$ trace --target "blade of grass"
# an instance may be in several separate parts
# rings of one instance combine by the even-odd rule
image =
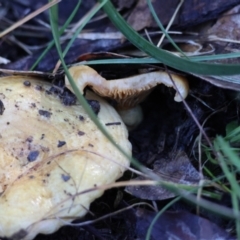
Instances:
[[[232,143],[237,142],[239,142],[240,140],[240,126],[237,127],[226,135],[225,138],[226,141],[231,141]]]
[[[76,64],[76,65],[80,65],[87,64],[85,65],[109,64],[154,64],[161,63],[157,60],[152,58],[128,58],[124,59],[120,58],[119,59],[115,58],[117,59],[111,59],[95,60],[83,61]]]
[[[239,206],[240,192],[240,188],[238,182],[236,178],[236,174],[232,171],[230,171],[222,155],[220,153],[219,158],[220,164],[224,173],[224,174],[228,180],[231,186],[231,196],[233,208],[234,213],[237,214],[239,213]],[[223,138],[223,137],[218,136],[215,140],[215,146],[218,151],[223,151],[224,155],[228,156],[228,159],[234,166],[236,162],[236,158],[235,154],[232,149],[228,144]],[[239,219],[236,219],[236,228],[238,239],[240,239],[240,223]],[[238,157],[238,161],[239,163],[239,159]]]
[[[229,75],[240,74],[240,65],[232,64],[227,65],[223,64],[219,64],[201,63],[193,62],[189,60],[177,57],[170,53],[160,49],[156,47],[150,43],[142,37],[134,30],[126,22],[114,7],[109,0],[103,7],[105,12],[114,24],[125,36],[128,40],[138,48],[152,57],[156,59],[169,66],[182,71],[196,73],[194,74],[211,75]],[[103,0],[98,1],[103,2]]]
[[[217,144],[216,146],[227,158],[237,169],[240,173],[240,163],[239,158],[236,152],[233,151],[230,146],[221,136],[217,136],[214,143]],[[223,164],[226,164],[224,160],[223,159]],[[239,195],[240,193],[240,188],[239,190]]]
[[[163,213],[164,212],[176,202],[180,200],[181,198],[182,197],[178,197],[174,199],[164,206],[161,210],[161,211],[158,212],[152,221],[147,231],[146,237],[145,240],[150,240],[151,238],[151,233],[153,229],[154,225]]]
[[[76,14],[81,4],[81,0],[79,0],[71,14],[66,21],[62,27],[61,27],[59,31],[59,35],[62,35],[67,27],[68,27],[72,20]],[[47,47],[42,53],[32,66],[30,69],[32,71],[39,63],[47,53],[54,45],[54,40],[52,40],[48,45]]]
[[[218,54],[214,55],[202,56],[194,56],[188,58],[192,60],[193,61],[204,61],[219,60],[223,59],[236,58],[240,57],[240,52],[235,52],[237,53],[232,53]]]
[[[181,53],[184,57],[188,58],[176,44],[170,36],[167,31],[169,30],[170,26],[171,25],[168,25],[166,31],[162,24],[156,13],[154,8],[150,0],[147,0],[147,3],[150,11],[154,19],[163,33],[163,34],[157,46],[158,47],[160,47],[160,45],[164,38],[165,35],[170,42],[175,48],[177,51]],[[178,12],[179,7],[178,9],[176,9]]]
[[[239,213],[239,198],[238,198],[236,193],[234,192],[232,192],[231,198],[232,196],[232,201],[233,209],[235,213]],[[240,221],[236,219],[235,223],[236,225],[236,230],[238,238],[239,240],[240,238]]]
[[[210,178],[211,179],[213,179],[212,182],[217,183],[220,187],[221,185],[221,190],[226,192],[230,192],[230,191],[229,187],[226,186],[222,184],[220,180],[222,180],[220,179],[225,177],[223,176],[218,178],[216,177],[215,176],[208,168],[204,166],[203,168],[206,173]]]
[[[231,194],[236,194],[240,200],[240,186],[239,186],[234,173],[231,171],[226,163],[224,158],[222,154],[219,154],[218,160],[219,158],[220,165],[224,173],[224,174],[231,186]],[[217,151],[219,152],[223,150],[224,147],[225,151],[225,153],[228,152],[228,156],[231,151],[231,150],[230,146],[226,146],[227,143],[224,141],[222,137],[218,136],[215,140],[214,142],[214,146]],[[231,162],[234,164],[234,157],[230,157],[229,160]]]
[[[50,21],[52,29],[52,32],[56,47],[66,75],[68,78],[73,90],[77,97],[77,98],[91,119],[101,131],[108,139],[119,151],[122,154],[131,161],[134,166],[154,180],[159,180],[158,176],[151,172],[136,160],[130,156],[118,146],[109,133],[102,125],[98,120],[95,115],[94,113],[83,96],[80,92],[77,86],[72,78],[64,61],[59,39],[59,33],[57,23],[57,8],[58,7],[54,6],[50,9]]]
[[[158,59],[147,57],[143,57],[145,58],[133,58],[123,59],[100,60],[94,60],[86,61],[86,63],[95,64],[105,64],[105,60],[107,64],[115,64],[115,62],[116,60],[116,63],[125,63],[129,64],[142,63],[152,63],[152,64],[156,63],[161,63],[161,61],[157,60]],[[240,56],[240,52],[238,53],[230,53],[213,55],[205,56],[193,56],[195,57],[190,56],[189,59],[192,61],[200,62],[201,61],[208,61],[226,59],[235,58],[239,58]],[[121,62],[120,60],[121,60],[123,61]],[[95,63],[92,63],[93,62]]]
[[[63,52],[63,58],[65,57],[70,48],[77,37],[82,30],[90,20],[103,6],[108,0],[104,0],[101,4],[96,4],[86,16],[83,20],[81,25],[75,30],[75,32],[71,38],[71,39],[67,45]],[[60,64],[60,61],[58,61],[54,70],[55,73]]]
[[[187,191],[182,189],[178,187],[179,188],[174,187],[173,185],[164,183],[164,184],[161,185],[163,186],[170,191],[172,191],[176,194],[180,196],[188,201],[214,213],[218,215],[226,217],[232,219],[236,219],[240,220],[240,214],[239,212],[237,213],[233,211],[233,210],[229,208],[215,203],[202,198],[200,199],[198,199],[195,195],[191,194],[191,191]]]
[[[89,65],[96,64],[155,64],[162,63],[162,62],[154,58],[149,58],[151,57],[145,58],[129,58],[131,57],[124,59],[118,58],[120,59],[108,59],[98,60],[94,60],[84,61],[80,63]],[[236,58],[240,57],[240,53],[230,53],[228,54],[223,54],[207,56],[189,57],[192,61],[196,61],[196,62],[208,60],[219,60],[223,59]]]

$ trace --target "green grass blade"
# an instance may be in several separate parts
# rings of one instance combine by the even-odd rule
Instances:
[[[188,58],[184,53],[176,44],[165,29],[162,24],[157,15],[153,6],[151,2],[151,0],[147,0],[148,6],[151,13],[154,19],[163,33],[167,38],[172,45],[174,46],[177,51],[181,53],[184,57]]]
[[[123,33],[128,40],[138,48],[152,57],[156,59],[169,66],[182,71],[196,73],[194,74],[211,75],[229,75],[240,74],[240,65],[232,64],[227,65],[223,64],[202,63],[194,62],[181,58],[177,57],[170,53],[163,50],[159,49],[139,35],[136,31],[131,28],[113,6],[109,0],[103,7],[105,12],[118,29]],[[103,2],[103,0],[98,1]]]
[[[127,59],[121,58],[117,58],[115,59],[109,59],[95,60],[83,61],[78,64],[82,64],[91,65],[106,64],[154,64],[161,63],[157,60],[152,58],[125,58]]]
[[[211,179],[213,179],[211,181],[216,183],[222,187],[226,192],[230,192],[231,190],[221,182],[222,178],[224,178],[224,176],[216,177],[214,175],[205,165],[203,168],[206,173],[209,177]]]
[[[226,163],[225,160],[222,155],[219,155],[219,158],[220,164],[224,173],[230,184],[232,190],[231,193],[231,197],[232,201],[233,211],[235,214],[239,214],[239,206],[240,192],[240,188],[238,182],[236,178],[236,173],[233,173],[235,172],[229,170],[229,168]],[[217,151],[222,151],[224,154],[228,159],[228,161],[234,165],[239,169],[239,159],[235,152],[233,150],[228,144],[222,137],[217,137],[214,143],[215,146]],[[238,238],[239,240],[240,238],[240,223],[239,219],[236,219],[235,222],[236,226],[236,230]]]
[[[214,213],[220,216],[223,216],[232,219],[236,219],[240,220],[240,213],[237,213],[233,211],[233,210],[229,208],[212,202],[202,198],[200,199],[197,198],[196,195],[191,194],[193,191],[189,190],[187,191],[180,187],[176,187],[172,185],[174,184],[167,184],[165,183],[160,185],[180,196],[188,201]],[[197,189],[194,192],[196,193]]]
[[[229,169],[231,166],[232,165],[237,167],[238,171],[240,170],[239,158],[237,156],[232,150],[228,143],[224,141],[224,139],[220,136],[219,136],[215,139],[214,144],[215,149],[219,152],[221,152],[227,157],[228,161],[232,164],[228,167],[228,166],[222,154],[219,154],[218,158],[220,163],[220,165],[223,171],[225,176],[228,180],[231,186],[232,192],[234,192],[238,197],[240,200],[240,187],[236,179],[235,173]]]
[[[108,59],[104,59],[84,61],[80,63],[82,64],[86,64],[90,65],[95,64],[155,64],[162,63],[162,62],[154,58],[147,57],[141,58],[130,58],[131,57],[124,59],[125,58]],[[223,59],[236,58],[240,57],[240,53],[231,53],[227,54],[221,54],[217,55],[203,56],[189,57],[192,61],[196,61],[196,62],[208,60],[218,60]]]
[[[236,168],[237,168],[238,172],[240,172],[240,163],[238,154],[229,146],[228,142],[225,141],[222,137],[218,136],[215,140],[215,142],[218,146],[219,149]]]
[[[136,160],[123,151],[115,142],[109,133],[102,125],[98,120],[92,110],[83,96],[80,92],[77,86],[72,78],[64,61],[63,55],[60,44],[59,37],[57,22],[56,20],[57,16],[56,6],[53,6],[50,10],[50,20],[52,28],[52,32],[56,47],[65,72],[74,91],[78,100],[82,105],[85,110],[91,119],[95,124],[102,132],[108,139],[119,151],[122,154],[131,161],[132,164],[141,171],[146,174],[151,178],[155,180],[159,179],[156,175],[152,173],[146,168]]]
[[[180,197],[176,197],[162,208],[161,211],[158,212],[152,221],[147,231],[146,237],[145,240],[150,240],[151,238],[151,233],[155,223],[156,223],[159,218],[163,213],[164,212],[176,202],[180,200],[182,198]]]
[[[239,214],[239,198],[238,198],[236,193],[234,191],[231,196],[232,198],[233,211],[237,214],[238,212]],[[239,240],[240,238],[240,222],[237,218],[235,221],[236,226],[236,230],[238,238]]]
[[[190,56],[189,59],[193,61],[199,62],[200,61],[207,61],[218,60],[234,58],[239,58],[240,56],[240,52],[236,52],[235,54],[234,52],[232,53],[218,54],[214,55],[198,56]]]
[[[63,55],[64,58],[65,56],[75,40],[82,30],[90,20],[104,5],[109,0],[103,0],[101,4],[97,5],[96,7],[92,9],[88,15],[88,16],[78,28],[74,34],[64,50]]]
[[[76,14],[81,4],[81,0],[79,0],[71,14],[62,27],[60,28],[59,33],[61,35],[63,34],[65,30],[69,25]],[[30,70],[34,70],[35,68],[47,53],[54,45],[54,40],[52,40],[48,45],[47,47],[42,53],[32,66],[30,69]]]
[[[237,127],[230,132],[226,134],[228,135],[225,136],[225,138],[226,141],[235,142],[239,142],[240,140],[240,126]]]

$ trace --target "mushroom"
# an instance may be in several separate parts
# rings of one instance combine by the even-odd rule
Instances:
[[[168,73],[161,71],[157,71],[146,73],[141,74],[134,76],[126,78],[113,80],[107,80],[99,75],[95,70],[87,66],[83,65],[70,67],[69,71],[79,89],[82,93],[86,87],[90,87],[100,96],[109,98],[116,101],[117,105],[117,109],[128,109],[133,107],[140,103],[153,89],[153,88],[159,84],[163,84],[169,87],[177,88],[178,91],[176,93],[174,99],[176,102],[180,102],[187,97],[189,89],[188,83],[186,79],[180,75],[172,74],[170,78]],[[71,86],[69,82],[67,77],[65,77],[65,83],[68,88],[71,89]],[[175,86],[173,83],[174,80]]]
[[[90,203],[103,194],[103,189],[83,193],[87,189],[111,183],[120,177],[129,165],[129,162],[108,140],[89,118],[83,107],[79,103],[69,106],[64,105],[56,94],[50,92],[51,84],[38,80],[33,77],[12,76],[0,78],[0,147],[1,151],[0,162],[0,238],[22,239],[29,240],[34,238],[38,233],[49,234],[55,231],[61,226],[69,223],[74,219],[84,216],[88,211]],[[94,103],[97,107],[97,118],[105,127],[119,146],[127,153],[131,155],[131,145],[128,139],[128,132],[116,110],[105,101],[88,90],[86,96],[90,104]]]
[[[85,88],[89,87],[96,93],[100,96],[110,99],[115,102],[115,106],[119,114],[124,122],[127,126],[129,131],[133,129],[141,122],[143,118],[143,114],[141,108],[137,105],[144,100],[154,88],[156,85],[163,84],[169,87],[178,88],[174,98],[175,102],[180,102],[187,97],[189,89],[188,81],[183,77],[172,73],[170,78],[168,73],[161,71],[156,71],[137,75],[126,78],[120,79],[111,80],[107,80],[99,75],[95,70],[87,66],[83,65],[79,65],[70,68],[69,70],[80,91],[83,93]],[[67,77],[65,77],[65,84],[71,91],[72,89],[70,83]]]

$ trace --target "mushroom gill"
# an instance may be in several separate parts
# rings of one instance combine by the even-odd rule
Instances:
[[[172,81],[173,80],[178,90],[175,95],[174,100],[178,102],[187,97],[189,89],[187,80],[183,77],[175,74],[171,74],[171,79],[168,73],[162,71],[158,71],[141,74],[133,76],[127,78],[112,80],[107,80],[99,75],[95,70],[87,66],[81,65],[69,68],[69,70],[80,91],[83,93],[85,87],[89,87],[100,96],[109,98],[114,99],[117,103],[117,109],[126,109],[134,107],[138,104],[151,92],[153,88],[159,84],[163,84],[169,87],[175,87]],[[65,83],[68,88],[71,89],[71,87],[67,77],[65,77]]]

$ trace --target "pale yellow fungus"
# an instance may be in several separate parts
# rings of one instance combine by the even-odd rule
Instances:
[[[51,85],[45,82],[39,81],[32,77],[5,77],[0,79],[0,203],[0,237],[29,240],[34,238],[39,233],[49,234],[55,231],[60,227],[86,214],[92,201],[103,194],[103,189],[79,194],[87,189],[111,183],[120,177],[129,165],[129,161],[112,145],[89,118],[81,104],[66,106],[62,104],[58,96],[48,93]],[[120,117],[113,107],[91,92],[87,92],[86,99],[98,101],[100,108],[97,118],[105,127],[119,146],[127,153],[131,155],[131,145],[128,139],[128,132]]]

